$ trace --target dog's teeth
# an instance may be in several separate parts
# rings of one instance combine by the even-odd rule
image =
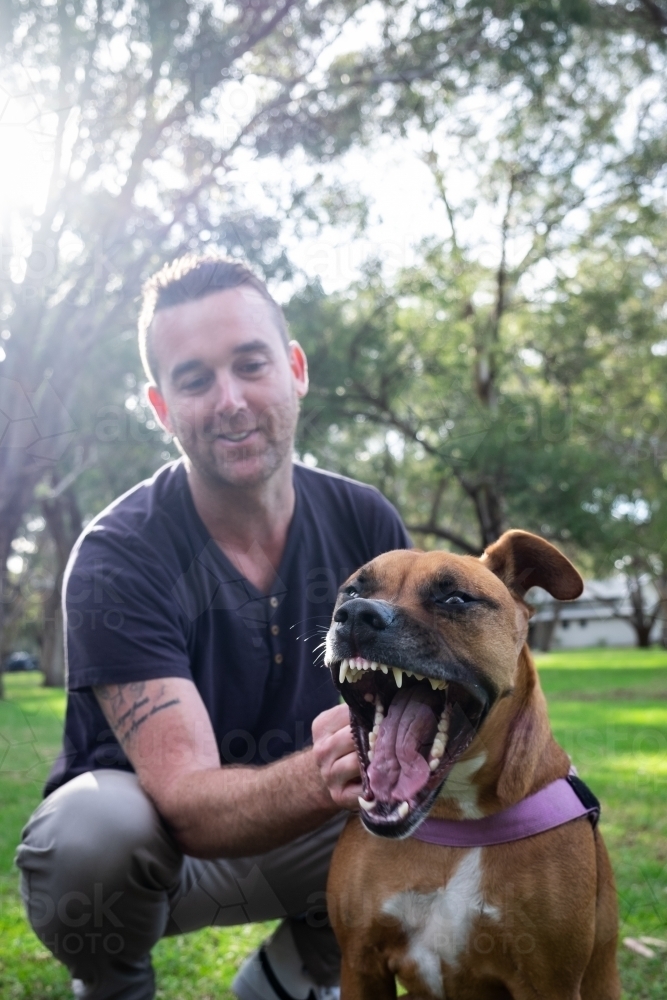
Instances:
[[[408,815],[409,811],[409,803],[406,801],[402,802],[397,811],[400,818],[404,818]]]
[[[373,758],[373,750],[371,749],[369,749],[368,754],[368,758],[369,762],[372,762]]]
[[[394,675],[395,681],[397,688],[400,688],[402,685],[403,672],[398,667],[392,667],[392,671]]]
[[[389,670],[388,666],[385,664],[379,664],[379,667],[384,674],[388,674],[388,670]]]
[[[346,658],[341,661],[339,672],[339,683],[343,683],[346,678],[346,674],[349,662]]]
[[[438,688],[438,682],[436,679],[432,678],[428,678],[431,686],[433,690],[437,690]]]
[[[374,661],[370,663],[370,668],[372,671],[376,671],[378,668],[378,663]]]
[[[369,801],[365,800],[362,796],[359,796],[358,799],[360,807],[365,811],[368,812],[373,810],[375,806],[375,800]]]
[[[369,733],[369,745],[372,750],[375,745],[377,738],[377,734],[375,730],[374,730]]]
[[[448,732],[449,722],[445,719],[441,719],[438,724],[438,733],[446,734]]]
[[[435,771],[440,763],[440,757],[432,757],[429,762],[429,767],[431,771]]]

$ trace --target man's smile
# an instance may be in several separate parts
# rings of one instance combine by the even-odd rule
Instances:
[[[253,434],[257,432],[258,428],[252,428],[252,429],[241,431],[235,433],[231,432],[221,433],[217,434],[215,438],[234,443],[239,443],[245,441]]]

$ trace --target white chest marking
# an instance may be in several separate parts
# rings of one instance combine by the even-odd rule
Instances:
[[[473,848],[465,855],[446,886],[431,893],[421,894],[412,890],[396,894],[384,903],[383,912],[399,920],[408,938],[408,958],[414,961],[421,979],[435,995],[444,999],[441,961],[455,969],[459,957],[465,949],[474,923],[481,915],[499,921],[500,910],[484,901],[481,887],[482,883],[481,848]]]
[[[478,800],[477,787],[472,781],[472,777],[483,765],[486,761],[486,751],[468,760],[455,763],[450,771],[439,795],[443,799],[453,799],[459,806],[465,818],[472,819],[482,818],[483,814],[479,808]]]

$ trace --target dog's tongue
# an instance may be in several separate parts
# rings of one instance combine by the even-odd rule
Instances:
[[[375,798],[381,801],[411,801],[426,783],[430,775],[428,763],[420,751],[423,745],[430,746],[437,727],[437,695],[420,684],[398,692],[391,703],[387,714],[380,727],[374,749],[373,760],[368,769],[368,779]]]

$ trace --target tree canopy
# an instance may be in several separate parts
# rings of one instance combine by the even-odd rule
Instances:
[[[477,553],[509,524],[532,528],[567,545],[596,573],[621,565],[663,579],[664,439],[665,289],[666,73],[667,9],[656,1],[596,3],[579,0],[442,4],[415,0],[220,3],[182,0],[45,3],[15,0],[1,7],[3,128],[25,122],[41,156],[43,186],[0,202],[3,266],[0,276],[1,337],[0,559],[6,608],[13,622],[22,580],[5,570],[8,556],[23,553],[26,568],[47,566],[55,593],[78,513],[84,520],[174,452],[144,405],[134,332],[140,284],[166,259],[212,246],[248,260],[274,285],[289,280],[297,287],[287,308],[292,327],[310,353],[314,388],[304,407],[299,448],[308,459],[379,483],[422,541]],[[331,296],[295,269],[284,233],[300,223],[364,226],[366,205],[335,168],[349,150],[370,147],[383,135],[411,145],[428,167],[447,230],[422,242],[416,266],[392,276],[371,260],[355,286]],[[251,165],[263,160],[272,165],[275,183],[247,183]],[[290,170],[296,162],[308,165],[308,181],[298,185]]]

